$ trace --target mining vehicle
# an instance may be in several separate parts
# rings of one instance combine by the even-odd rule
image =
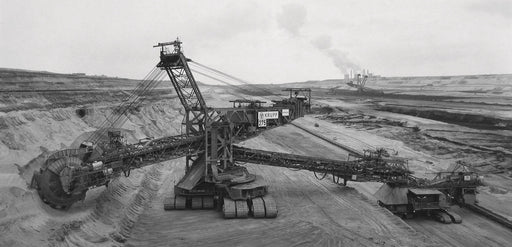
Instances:
[[[368,79],[368,76],[366,75],[362,76],[361,74],[357,74],[355,82],[353,81],[346,83],[348,86],[353,87],[357,89],[358,93],[371,94],[383,94],[385,93],[381,90],[378,90],[367,87],[366,88],[366,83]],[[332,89],[332,92],[335,92],[336,87]]]
[[[461,223],[462,219],[459,215],[449,210],[449,207],[454,204],[463,205],[474,205],[476,202],[477,187],[481,185],[481,180],[478,175],[459,163],[455,166],[451,166],[447,172],[439,172],[432,180],[414,178],[412,175],[409,182],[406,187],[387,184],[382,185],[374,195],[378,200],[379,205],[404,218],[411,218],[419,214],[430,216],[443,223]]]
[[[165,196],[163,208],[167,210],[218,208],[225,218],[270,218],[278,216],[277,203],[269,193],[268,186],[261,174],[251,174],[242,164],[249,163],[313,171],[317,178],[322,179],[329,175],[335,183],[347,185],[347,181],[375,181],[397,186],[409,186],[412,173],[403,160],[390,159],[376,153],[348,161],[328,159],[245,148],[237,145],[241,141],[246,140],[268,129],[283,125],[303,116],[310,109],[310,89],[287,89],[290,93],[290,98],[274,101],[272,106],[263,106],[264,102],[245,99],[232,100],[233,108],[214,108],[207,106],[190,68],[188,63],[200,64],[185,57],[181,47],[182,42],[177,38],[174,42],[158,43],[155,47],[160,47],[160,60],[156,66],[148,75],[116,109],[100,128],[77,149],[66,149],[55,152],[49,156],[39,170],[34,173],[31,185],[37,190],[42,201],[57,209],[67,209],[77,202],[84,199],[87,191],[92,188],[107,185],[111,180],[123,175],[129,177],[131,170],[173,159],[185,157],[185,175],[175,184],[174,194]],[[126,118],[126,113],[140,106],[144,97],[154,89],[164,73],[166,73],[185,111],[182,126],[183,133],[179,135],[145,139],[137,143],[129,144],[123,141],[119,134],[108,130],[122,126]],[[300,93],[309,93],[309,96],[299,96]]]

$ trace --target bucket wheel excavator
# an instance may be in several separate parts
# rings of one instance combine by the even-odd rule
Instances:
[[[368,80],[368,76],[366,75],[357,74],[355,80],[355,82],[353,81],[346,83],[348,86],[356,88],[358,93],[365,94],[383,94],[384,92],[380,90],[373,89],[366,86],[366,84]],[[332,88],[330,92],[335,92],[336,88]]]
[[[108,122],[111,126],[122,125],[126,112],[140,105],[143,97],[155,87],[155,81],[165,72],[170,80],[185,111],[183,123],[184,133],[178,135],[145,140],[138,143],[128,144],[121,141],[120,133],[115,131],[108,132],[108,139],[103,127],[77,149],[60,150],[50,155],[40,169],[33,174],[32,185],[38,192],[42,201],[55,208],[66,209],[70,207],[76,202],[84,199],[87,191],[92,188],[107,185],[113,179],[122,175],[128,176],[131,170],[173,159],[185,157],[185,174],[174,187],[174,194],[164,198],[164,210],[217,208],[222,211],[224,218],[242,218],[251,216],[257,218],[275,218],[278,213],[276,201],[269,194],[268,185],[261,175],[250,173],[241,163],[248,163],[284,167],[313,171],[318,178],[332,177],[334,182],[345,184],[349,181],[375,181],[397,186],[408,186],[412,174],[403,160],[386,158],[379,155],[367,155],[348,161],[326,159],[244,148],[235,144],[270,128],[286,124],[302,116],[309,107],[306,97],[294,97],[274,102],[273,106],[265,107],[261,105],[262,101],[234,100],[232,108],[213,108],[207,106],[188,64],[191,60],[185,57],[181,48],[182,42],[178,39],[172,42],[160,43],[155,46],[160,48],[160,60],[153,72],[135,88],[128,98],[116,109]]]

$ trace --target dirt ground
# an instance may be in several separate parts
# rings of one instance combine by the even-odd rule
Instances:
[[[108,186],[90,190],[85,200],[76,204],[68,211],[57,211],[41,202],[36,192],[28,187],[32,172],[38,168],[48,154],[59,149],[76,146],[101,124],[126,93],[113,90],[122,79],[110,80],[104,77],[99,84],[95,78],[78,78],[56,74],[41,84],[38,76],[46,77],[50,75],[22,75],[29,72],[8,72],[3,80],[20,93],[0,92],[0,246],[198,246],[403,246],[507,246],[512,240],[512,231],[468,210],[456,207],[451,209],[463,216],[463,223],[446,225],[421,217],[404,221],[377,205],[373,193],[380,187],[379,183],[349,183],[348,188],[333,184],[329,179],[317,180],[311,172],[246,164],[250,171],[264,176],[278,204],[279,216],[275,219],[246,219],[224,220],[220,212],[212,210],[180,211],[163,211],[163,198],[172,193],[173,187],[183,173],[183,159],[173,160],[133,171],[130,177],[119,177]],[[434,172],[442,171],[458,160],[464,160],[483,174],[486,186],[479,188],[478,203],[512,220],[511,133],[508,129],[478,128],[404,113],[384,111],[379,107],[387,98],[377,100],[352,94],[348,99],[327,93],[325,88],[316,90],[314,107],[326,107],[332,110],[331,114],[311,115],[294,122],[299,125],[334,141],[358,150],[386,147],[409,160],[409,167],[420,177],[432,177]],[[400,91],[439,93],[433,88],[426,89],[425,83],[442,85],[447,102],[426,102],[428,106],[443,105],[449,107],[449,101],[460,102],[449,95],[477,96],[461,100],[477,104],[490,100],[504,109],[510,101],[502,102],[499,97],[510,95],[510,86],[505,86],[508,76],[457,77],[417,79],[395,78],[372,84],[378,88]],[[149,136],[158,136],[179,134],[183,111],[178,101],[163,85],[157,94],[151,95],[149,103],[129,113],[127,122],[120,128],[130,142]],[[342,149],[292,126],[284,126],[266,132],[240,145],[253,148],[346,160],[349,154]],[[203,86],[202,90],[208,104],[219,107],[228,107],[237,91],[220,87]],[[45,90],[57,85],[72,87],[77,80],[82,91],[42,92],[20,92],[29,87],[40,87]],[[502,109],[491,117],[501,120],[498,127],[507,125],[509,118],[508,111]],[[393,99],[393,104],[412,107],[411,97],[404,95],[405,101]],[[493,110],[481,104],[482,115],[490,116]],[[94,87],[95,92],[88,92],[91,80],[95,82]],[[269,97],[248,97],[269,101]],[[459,92],[461,85],[466,85],[465,92]],[[128,81],[128,85],[135,85],[137,81]],[[275,87],[289,87],[295,85],[287,84]],[[109,82],[102,90],[102,81]]]
[[[222,229],[215,230],[218,220],[222,220],[220,212],[199,210],[185,212],[181,211],[167,212],[162,209],[163,197],[172,193],[172,184],[180,178],[176,173],[169,172],[164,186],[160,188],[158,195],[149,208],[142,214],[132,230],[132,234],[127,243],[128,246],[143,246],[148,243],[156,245],[209,245],[216,246],[233,244],[239,246],[269,246],[296,245],[339,246],[380,245],[419,246],[423,245],[454,246],[506,246],[512,239],[512,232],[500,225],[470,211],[453,206],[452,210],[463,217],[463,223],[458,225],[453,224],[445,225],[428,218],[422,217],[404,221],[376,204],[376,199],[372,196],[381,184],[377,183],[349,183],[349,187],[343,187],[333,184],[329,179],[317,180],[310,171],[293,171],[288,169],[253,165],[247,165],[252,172],[263,175],[271,186],[271,192],[278,201],[279,217],[274,220],[242,219],[223,221]],[[299,154],[333,158],[347,158],[339,154],[339,149],[292,126],[285,126],[269,131],[256,138],[246,142],[244,146]],[[298,122],[304,124],[313,119],[322,126],[329,123],[317,119],[307,118]],[[281,141],[289,144],[289,140],[300,145],[282,145]]]
[[[277,199],[279,214],[277,219],[247,219],[223,220],[220,212],[203,210],[193,211],[164,211],[162,206],[164,196],[172,194],[172,186],[179,178],[178,174],[173,172],[166,173],[165,183],[160,189],[156,198],[148,209],[139,217],[139,221],[135,224],[130,237],[127,242],[127,246],[165,245],[222,246],[230,245],[239,246],[336,246],[423,246],[442,245],[415,231],[401,220],[365,197],[352,188],[335,185],[327,179],[320,181],[315,178],[312,173],[304,171],[294,171],[289,169],[252,165],[246,165],[252,173],[262,175],[270,185],[270,193]],[[268,132],[246,142],[244,146],[269,150],[344,159],[348,157],[339,153],[339,148],[314,138],[292,126],[285,126]],[[294,142],[300,145],[289,145]]]
[[[512,210],[509,206],[512,200],[512,131],[500,129],[478,129],[417,117],[383,111],[373,110],[370,104],[353,104],[332,100],[321,100],[318,102],[339,108],[342,112],[319,116],[314,118],[306,117],[298,121],[306,121],[305,126],[312,126],[314,121],[327,120],[320,128],[313,128],[317,131],[326,135],[335,137],[342,141],[358,146],[350,142],[360,141],[359,147],[385,147],[398,152],[398,155],[408,159],[410,168],[414,171],[416,176],[431,178],[435,172],[444,171],[457,161],[462,161],[481,175],[486,186],[480,188],[478,198],[480,204],[498,213],[507,218],[512,219]],[[344,135],[351,134],[360,138],[343,139]]]

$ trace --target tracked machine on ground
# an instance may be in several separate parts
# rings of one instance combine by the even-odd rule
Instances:
[[[182,52],[180,40],[167,43],[160,43],[154,47],[160,47],[160,61],[156,67],[155,73],[151,72],[148,80],[143,80],[123,103],[116,109],[108,122],[112,126],[121,126],[126,112],[140,105],[145,93],[155,87],[155,78],[159,78],[162,71],[167,74],[185,111],[183,123],[184,132],[180,135],[149,139],[132,144],[123,143],[119,132],[111,131],[106,135],[106,130],[102,128],[77,149],[68,149],[55,152],[49,156],[39,171],[35,172],[32,181],[32,186],[37,189],[42,200],[54,208],[65,209],[84,198],[88,190],[95,187],[106,185],[113,179],[122,175],[128,176],[132,170],[168,160],[185,157],[185,174],[175,186],[173,194],[164,199],[164,210],[217,208],[222,211],[225,218],[242,218],[250,216],[257,218],[271,218],[277,216],[277,204],[269,192],[267,183],[261,175],[250,173],[242,163],[250,163],[283,167],[313,171],[318,178],[332,177],[334,182],[346,185],[347,181],[373,181],[385,183],[395,187],[404,187],[414,182],[404,160],[384,157],[381,152],[371,152],[352,160],[344,161],[244,148],[236,145],[241,141],[252,137],[270,128],[286,124],[303,116],[310,106],[309,98],[299,96],[290,88],[290,98],[274,102],[273,106],[263,107],[264,102],[245,99],[230,101],[234,104],[232,108],[214,108],[207,106],[188,64],[191,60],[186,58]],[[311,93],[307,89],[301,92]]]
[[[445,172],[440,172],[432,179],[420,179],[413,176],[409,176],[409,181],[406,186],[395,186],[392,184],[385,184],[374,194],[378,201],[379,205],[404,218],[411,218],[419,214],[430,216],[443,223],[461,223],[462,219],[459,215],[449,210],[451,205],[456,204],[461,206],[468,205],[475,205],[476,199],[477,187],[482,185],[480,178],[476,173],[471,171],[465,166],[460,163],[453,165]]]
[[[381,94],[385,93],[381,90],[378,90],[367,87],[366,84],[368,80],[368,76],[366,75],[362,76],[361,74],[357,74],[355,80],[355,82],[353,81],[346,83],[348,86],[356,88],[358,93],[365,94]],[[331,92],[335,92],[336,88],[336,87],[331,89]]]

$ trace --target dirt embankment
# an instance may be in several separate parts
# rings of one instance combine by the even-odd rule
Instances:
[[[112,112],[112,108],[107,106],[97,107],[88,104],[84,107],[71,107],[46,110],[18,110],[0,114],[0,246],[81,246],[85,245],[106,246],[118,245],[129,233],[131,226],[148,202],[153,198],[155,185],[160,179],[159,165],[134,171],[129,178],[121,178],[111,183],[107,190],[103,187],[89,191],[84,202],[79,202],[66,212],[54,210],[41,202],[36,192],[28,188],[32,172],[40,167],[46,156],[54,151],[66,148],[75,147],[102,124]],[[121,128],[129,142],[148,136],[160,137],[179,133],[182,119],[180,103],[174,99],[152,103],[133,110],[128,113],[128,119]]]
[[[391,106],[378,106],[377,110],[403,114],[435,120],[469,127],[473,128],[494,130],[498,129],[508,130],[512,130],[512,120],[483,115],[479,114],[463,113],[451,112],[446,110],[424,109],[415,108],[411,107]]]
[[[79,73],[73,74],[63,74],[47,72],[30,71],[0,68],[0,112],[6,112],[22,110],[31,110],[36,109],[45,110],[70,107],[74,107],[93,104],[111,105],[116,103],[127,97],[129,92],[141,81],[114,77],[98,76],[92,76]],[[171,94],[172,85],[168,82],[162,82],[152,91],[143,96],[149,100],[159,100],[173,98],[177,96]]]
[[[15,69],[0,68],[0,82],[2,85],[1,92],[10,91],[30,91],[53,90],[80,89],[84,90],[97,89],[106,89],[111,88],[115,89],[124,88],[132,88],[140,81],[115,77],[87,75],[83,73],[66,74],[41,71],[34,71]]]

